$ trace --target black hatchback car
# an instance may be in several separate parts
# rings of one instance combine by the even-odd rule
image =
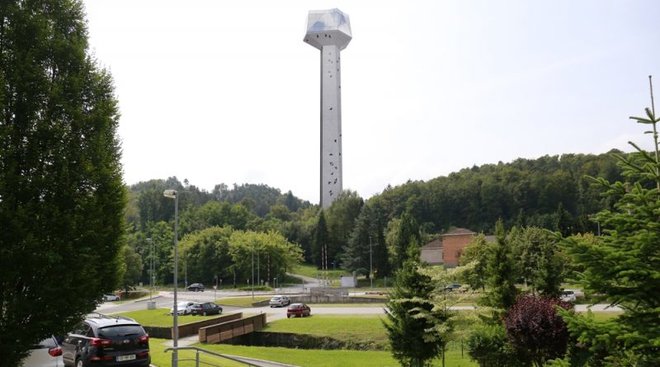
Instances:
[[[94,314],[89,316],[81,323],[62,342],[62,355],[65,366],[79,367],[98,366],[110,367],[117,366],[145,367],[150,365],[149,337],[141,325],[132,319],[121,317]]]
[[[223,310],[222,307],[212,302],[205,302],[207,303],[198,304],[191,306],[191,315],[202,315],[204,316],[216,314],[221,314]]]
[[[204,292],[204,285],[200,283],[194,283],[190,285],[187,288],[188,291],[199,292]]]

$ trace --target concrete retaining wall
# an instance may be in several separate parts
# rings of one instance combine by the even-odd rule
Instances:
[[[239,319],[231,320],[200,328],[198,332],[199,341],[203,343],[211,343],[216,344],[233,338],[239,336],[251,333],[262,329],[266,324],[266,314],[260,314],[252,316]]]
[[[179,337],[181,338],[197,334],[200,328],[232,320],[240,319],[242,317],[242,313],[236,313],[234,314],[230,314],[222,315],[218,317],[185,324],[178,326],[179,330]],[[173,327],[165,327],[143,326],[145,330],[150,336],[150,337],[166,339],[173,339]]]

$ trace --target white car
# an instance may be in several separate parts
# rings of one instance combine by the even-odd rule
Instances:
[[[560,297],[561,300],[565,302],[570,302],[574,303],[576,300],[576,295],[574,291],[572,290],[564,290],[562,293],[562,295]]]
[[[104,302],[111,301],[118,301],[120,300],[119,296],[112,294],[104,294],[103,296],[103,300]]]
[[[269,303],[270,307],[282,307],[286,306],[290,304],[290,299],[286,296],[279,295],[275,295],[270,299]]]
[[[26,358],[22,362],[21,367],[63,367],[64,365],[62,357],[62,350],[57,341],[54,337],[50,337],[43,340],[37,345],[35,345]]]
[[[197,302],[187,301],[182,301],[177,303],[177,314],[180,315],[186,315],[191,314],[193,305],[197,304]],[[170,314],[174,314],[174,308],[173,306],[170,310]]]

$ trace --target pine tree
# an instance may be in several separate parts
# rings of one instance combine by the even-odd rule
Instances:
[[[656,152],[649,153],[630,143],[637,151],[629,156],[618,155],[625,180],[611,183],[602,178],[594,179],[606,189],[606,195],[615,200],[613,209],[600,211],[594,219],[602,226],[603,235],[590,242],[587,237],[574,237],[567,240],[566,247],[577,268],[581,269],[580,279],[586,290],[603,296],[601,300],[622,307],[626,312],[614,323],[599,323],[578,316],[564,315],[568,320],[571,333],[594,352],[606,350],[611,364],[619,363],[623,360],[634,361],[637,366],[660,366],[660,166],[657,125],[660,119],[656,117],[653,108],[646,108],[647,117],[631,117],[638,122],[650,126]]]
[[[122,215],[126,199],[121,175],[119,142],[116,135],[119,116],[110,75],[97,67],[88,54],[87,34],[81,0],[3,0],[0,4],[0,224],[0,356],[0,366],[16,366],[29,348],[47,335],[65,333],[87,313],[94,310],[103,293],[112,291],[119,285],[121,237],[123,233]]]
[[[386,306],[388,310],[388,322],[383,323],[387,330],[394,357],[400,362],[402,366],[419,367],[426,366],[430,360],[438,356],[442,351],[447,342],[447,336],[449,315],[445,309],[436,307],[432,301],[432,293],[434,289],[431,277],[418,271],[420,265],[418,261],[411,259],[404,262],[403,267],[396,272],[395,283]]]
[[[321,210],[318,217],[317,225],[314,232],[314,236],[312,244],[313,259],[319,269],[323,269],[327,270],[327,250],[330,239],[324,212],[325,211]]]
[[[489,286],[486,295],[486,302],[489,306],[503,310],[509,309],[515,302],[517,294],[517,289],[515,285],[515,274],[511,248],[501,220],[496,223],[496,243],[492,246],[491,257],[488,262],[487,272],[488,274],[487,285]]]

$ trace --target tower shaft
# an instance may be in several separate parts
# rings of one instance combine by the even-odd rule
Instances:
[[[321,48],[321,81],[320,148],[320,203],[322,208],[327,208],[341,192],[343,187],[342,178],[342,152],[340,74],[340,49],[335,45],[326,45]]]
[[[341,108],[340,50],[344,49],[352,39],[348,15],[337,9],[309,11],[307,30],[304,41],[321,51],[321,73],[320,84],[321,88],[320,99],[321,108],[320,122],[320,206],[327,209],[343,190]]]

